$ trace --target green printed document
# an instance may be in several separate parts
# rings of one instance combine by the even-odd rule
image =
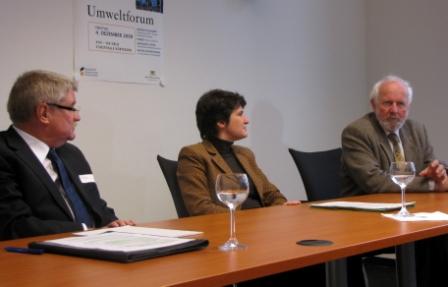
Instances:
[[[162,256],[205,248],[208,244],[208,240],[204,239],[181,238],[158,236],[144,234],[128,233],[110,231],[86,236],[75,236],[39,242],[33,242],[29,244],[30,248],[42,249],[46,252],[70,255],[93,258],[123,262],[132,262]]]

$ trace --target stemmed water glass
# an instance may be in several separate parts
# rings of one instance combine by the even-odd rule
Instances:
[[[216,192],[218,199],[228,207],[230,211],[230,237],[227,242],[220,246],[219,249],[224,251],[228,251],[233,250],[242,249],[246,248],[246,245],[239,243],[236,237],[235,228],[235,211],[238,206],[245,201],[248,195],[249,191],[249,181],[247,175],[242,173],[237,173],[233,174],[218,174],[216,181]]]
[[[414,179],[416,171],[415,166],[413,162],[406,162],[392,162],[390,168],[390,175],[393,182],[400,186],[401,190],[401,208],[397,215],[397,216],[402,217],[407,217],[413,215],[406,209],[405,198],[405,190],[407,185]]]

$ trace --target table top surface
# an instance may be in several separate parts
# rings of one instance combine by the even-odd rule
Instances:
[[[246,250],[222,252],[217,247],[226,241],[229,234],[229,215],[225,213],[139,224],[141,226],[204,231],[198,238],[207,238],[211,244],[202,250],[173,255],[131,263],[118,263],[99,260],[52,254],[34,255],[4,252],[4,246],[26,246],[30,242],[72,235],[67,234],[36,237],[0,242],[0,280],[3,286],[159,286],[220,286],[282,272],[367,252],[440,235],[448,232],[448,221],[400,222],[383,217],[379,212],[340,210],[330,210],[310,207],[307,203],[296,206],[281,206],[241,211],[237,211],[236,228],[237,239],[248,246]],[[411,212],[428,211],[440,211],[448,213],[448,193],[416,193],[407,195],[407,201],[416,201],[415,207],[409,208]],[[344,198],[344,200],[371,202],[400,202],[400,194],[376,194],[372,195]],[[296,245],[297,240],[318,239],[333,241],[333,245],[323,246],[306,246]]]

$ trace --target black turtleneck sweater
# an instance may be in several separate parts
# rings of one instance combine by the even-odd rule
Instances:
[[[212,143],[229,166],[233,173],[247,173],[242,166],[234,154],[232,147],[233,143],[215,138],[211,140]],[[241,209],[246,209],[262,207],[261,200],[254,184],[252,180],[249,175],[247,175],[249,180],[249,194],[247,200],[243,204]]]

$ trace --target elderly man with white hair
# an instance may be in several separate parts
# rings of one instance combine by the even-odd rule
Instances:
[[[411,86],[408,82],[396,76],[387,76],[375,84],[370,95],[370,101],[373,112],[369,113],[348,125],[342,132],[342,195],[356,195],[374,193],[399,192],[399,187],[391,179],[388,173],[391,162],[398,161],[413,161],[416,168],[416,176],[407,188],[411,191],[427,192],[448,190],[448,180],[445,168],[435,157],[424,125],[408,118],[413,95]],[[415,242],[417,286],[446,286],[445,270],[448,265],[448,238],[446,235]],[[357,257],[350,259],[352,269],[356,269],[354,263]]]
[[[387,76],[375,84],[370,95],[370,101],[373,112],[367,114],[347,126],[342,133],[342,195],[354,195],[384,192],[398,192],[399,188],[387,175],[391,162],[397,161],[396,153],[400,154],[401,160],[411,161],[415,164],[417,175],[406,189],[414,191],[429,191],[433,190],[442,191],[448,190],[448,179],[444,166],[435,158],[432,146],[429,141],[427,131],[423,125],[408,118],[413,95],[410,84],[397,76]],[[397,151],[393,152],[395,144]]]

